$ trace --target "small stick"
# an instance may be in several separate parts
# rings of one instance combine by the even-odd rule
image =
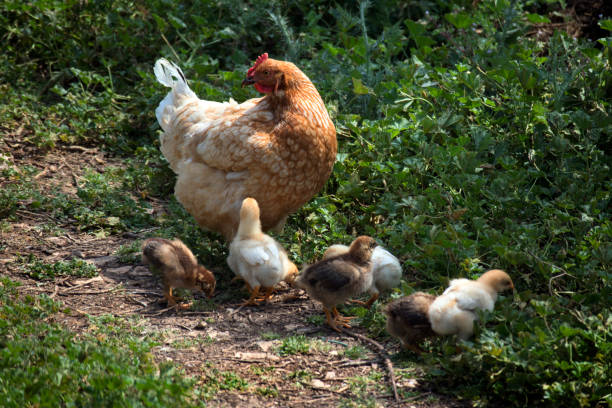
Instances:
[[[146,314],[144,315],[151,316],[157,316],[162,314],[168,311],[176,308],[176,305],[174,305],[166,308],[154,313]]]
[[[96,277],[89,279],[86,281],[71,287],[61,292],[65,294],[74,290],[90,284],[90,283],[97,282],[103,282],[103,278],[100,276],[96,276]]]
[[[95,290],[90,291],[86,291],[76,292],[68,291],[59,292],[59,295],[63,296],[76,295],[100,294],[106,293],[114,291],[122,285],[123,284],[119,284],[115,286],[105,290],[99,291],[93,291]]]
[[[357,333],[355,333],[344,328],[343,327],[342,331],[347,334],[358,339],[368,343],[372,345],[376,348],[383,359],[385,363],[387,369],[389,373],[389,379],[391,383],[395,400],[395,401],[399,402],[400,401],[395,380],[395,376],[392,363],[387,354],[383,346],[379,343],[372,339]]]

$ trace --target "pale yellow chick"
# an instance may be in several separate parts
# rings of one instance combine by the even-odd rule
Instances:
[[[294,280],[298,272],[297,267],[290,261],[284,248],[270,236],[263,233],[261,227],[259,206],[256,200],[252,198],[247,198],[243,200],[240,212],[240,221],[237,234],[231,243],[227,262],[230,268],[236,275],[244,280],[250,293],[250,298],[242,305],[254,304],[259,301],[264,301],[269,298],[275,285],[284,280],[290,283]],[[258,299],[259,293],[262,287],[265,291],[263,299]]]
[[[490,270],[476,280],[460,279],[452,280],[449,286],[442,295],[435,299],[429,308],[429,318],[433,331],[440,335],[448,335],[457,334],[460,339],[467,340],[473,333],[473,324],[477,317],[477,312],[481,310],[492,311],[497,297],[497,293],[514,288],[513,282],[507,273],[501,270]]]

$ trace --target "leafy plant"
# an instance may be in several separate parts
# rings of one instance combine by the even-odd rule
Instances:
[[[282,356],[298,354],[305,354],[309,353],[310,349],[310,340],[303,335],[299,335],[295,336],[291,336],[284,339],[278,349],[280,355]]]
[[[41,280],[48,280],[60,276],[93,277],[98,275],[98,271],[96,266],[81,259],[73,259],[69,261],[59,261],[52,263],[46,263],[30,255],[24,262],[27,275],[34,279]]]
[[[127,406],[158,404],[183,404],[197,406],[192,380],[186,378],[173,365],[166,363],[157,365],[152,361],[150,351],[155,343],[142,336],[135,337],[126,326],[119,330],[109,329],[107,325],[117,320],[106,319],[104,325],[95,325],[90,332],[77,336],[55,323],[49,323],[50,317],[62,312],[60,304],[47,296],[19,296],[16,288],[17,284],[5,278],[0,278],[0,312],[3,317],[0,327],[0,372],[2,379],[0,394],[4,405],[8,407],[18,407],[30,404],[51,405],[95,405],[110,406],[120,401]]]

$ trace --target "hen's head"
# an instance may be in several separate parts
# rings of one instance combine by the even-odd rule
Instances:
[[[280,91],[284,91],[287,86],[287,65],[289,63],[268,58],[268,54],[266,53],[259,56],[254,64],[247,72],[247,78],[242,82],[242,86],[249,85],[254,85],[257,91],[267,94],[272,94],[277,95]]]
[[[489,286],[497,292],[515,289],[512,280],[508,274],[502,270],[495,269],[488,271],[481,276],[478,281]]]

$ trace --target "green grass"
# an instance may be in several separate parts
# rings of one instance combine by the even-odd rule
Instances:
[[[562,21],[566,2],[538,0],[426,1],[408,5],[395,1],[343,3],[293,1],[275,4],[238,0],[194,2],[175,7],[158,0],[143,3],[40,0],[25,3],[11,0],[0,3],[0,37],[6,46],[0,58],[0,139],[25,141],[41,155],[67,144],[98,147],[123,164],[79,175],[76,195],[45,187],[34,177],[41,169],[14,165],[19,156],[0,155],[0,232],[18,222],[20,210],[44,213],[53,219],[46,227],[50,232],[73,227],[100,236],[150,229],[160,236],[182,238],[201,262],[225,277],[227,249],[214,234],[201,231],[172,195],[175,177],[159,153],[154,109],[167,91],[153,79],[152,64],[161,55],[179,62],[196,93],[209,100],[245,100],[256,93],[239,85],[255,56],[266,51],[273,57],[291,59],[314,80],[338,129],[339,152],[333,173],[324,190],[289,218],[284,232],[277,236],[298,265],[318,259],[329,244],[351,241],[358,234],[371,234],[402,260],[405,278],[398,296],[420,290],[439,294],[453,277],[475,277],[491,267],[506,269],[515,281],[516,297],[500,299],[494,313],[486,316],[464,352],[456,357],[452,340],[433,341],[424,372],[435,391],[469,399],[473,404],[514,406],[537,405],[591,406],[611,404],[612,392],[604,374],[610,371],[610,281],[612,266],[611,155],[612,21],[601,19],[598,39],[574,38],[561,31],[544,38],[533,35],[544,23]],[[369,311],[348,308],[373,337],[384,338],[384,318],[377,307]],[[225,279],[219,279],[216,302],[236,301],[239,292]],[[284,339],[286,352],[301,352],[305,341]],[[169,200],[163,212],[153,212],[149,198]],[[55,266],[40,265],[38,277],[52,277]],[[135,248],[125,247],[118,255],[132,263]],[[322,314],[307,320],[322,325]]]
[[[0,282],[0,313],[2,317],[0,325],[0,397],[5,407],[42,406],[123,406],[127,407],[155,405],[168,406],[178,404],[192,406],[199,406],[193,386],[194,381],[183,376],[179,369],[168,363],[155,364],[150,351],[156,343],[151,337],[138,331],[132,323],[109,315],[92,319],[88,332],[77,336],[56,323],[49,323],[50,318],[64,312],[58,303],[46,296],[18,296],[15,283],[3,278]]]

